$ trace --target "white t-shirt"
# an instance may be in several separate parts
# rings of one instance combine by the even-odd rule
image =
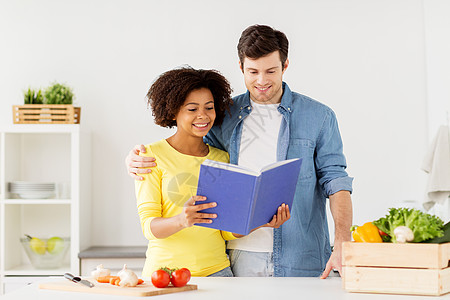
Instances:
[[[255,170],[259,170],[263,167],[269,164],[277,161],[277,144],[280,127],[282,119],[282,115],[277,110],[279,104],[259,104],[252,101],[252,111],[245,119],[243,124],[239,155],[238,164]],[[235,249],[258,252],[273,252],[273,228],[261,228],[242,238],[234,240],[228,242],[228,249]]]

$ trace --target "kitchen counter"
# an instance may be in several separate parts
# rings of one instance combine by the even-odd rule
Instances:
[[[250,277],[230,278],[199,278],[195,277],[191,279],[190,283],[198,285],[198,290],[178,293],[155,296],[155,299],[211,300],[269,299],[273,300],[290,299],[331,299],[335,300],[344,299],[352,300],[369,299],[381,299],[385,300],[396,299],[400,300],[405,299],[415,300],[422,299],[450,299],[450,293],[440,297],[432,297],[418,296],[357,293],[349,293],[342,289],[341,277],[334,277],[323,280],[316,278],[283,278],[279,277],[273,278]],[[38,282],[5,295],[3,299],[61,300],[59,299],[78,300],[81,296],[83,300],[148,299],[148,297],[132,297],[83,293],[48,290],[42,290],[38,288]],[[60,280],[63,278],[45,278],[40,282],[47,282],[50,280]]]
[[[103,264],[105,268],[109,269],[115,273],[123,268],[123,264],[127,264],[128,268],[133,270],[136,274],[140,276],[143,266],[145,262],[147,246],[136,246],[132,247],[126,246],[94,246],[80,252],[78,256],[80,260],[80,274],[83,276],[89,276],[92,270],[96,269],[99,264]]]
[[[115,258],[146,258],[145,252],[146,252],[148,246],[136,246],[132,247],[126,246],[94,246],[80,252],[78,256],[81,259],[92,259]]]

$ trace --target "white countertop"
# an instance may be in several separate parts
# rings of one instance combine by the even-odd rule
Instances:
[[[199,277],[193,277],[189,283],[198,284],[198,290],[155,296],[155,299],[212,300],[235,300],[268,299],[272,300],[291,299],[330,299],[334,300],[345,299],[353,300],[366,299],[381,299],[385,300],[396,299],[400,300],[405,299],[415,300],[424,299],[450,299],[450,294],[439,297],[376,294],[358,293],[350,293],[343,290],[342,285],[341,278],[334,277],[323,280],[316,278],[306,278],[292,277],[284,278],[278,277],[274,278],[252,277],[227,278],[219,277],[211,278]],[[80,299],[87,300],[144,299],[143,297],[133,297],[110,295],[104,295],[84,293],[48,290],[42,290],[38,288],[38,282],[4,295],[3,299],[59,300],[63,299],[76,300]],[[46,278],[40,282],[47,282],[50,280],[61,280],[61,278],[52,279]]]

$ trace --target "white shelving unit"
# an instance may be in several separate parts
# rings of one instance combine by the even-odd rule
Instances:
[[[90,135],[81,129],[80,125],[40,125],[32,124],[30,125],[16,125],[6,128],[0,128],[0,295],[9,289],[6,285],[25,284],[32,281],[37,277],[59,275],[69,272],[79,275],[80,265],[78,255],[81,250],[90,247]],[[63,266],[58,269],[36,269],[32,266],[21,245],[19,239],[25,235],[47,238],[53,236],[70,237],[71,244]],[[60,187],[65,185],[66,191],[64,198],[60,189],[52,199],[19,199],[16,194],[8,193],[8,183],[13,181],[54,182]]]

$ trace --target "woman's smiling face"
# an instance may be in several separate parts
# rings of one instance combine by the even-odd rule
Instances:
[[[206,135],[213,125],[216,115],[214,107],[214,99],[210,90],[206,88],[200,88],[190,92],[175,117],[177,124],[177,133],[182,134],[186,134],[190,136],[202,137]]]

